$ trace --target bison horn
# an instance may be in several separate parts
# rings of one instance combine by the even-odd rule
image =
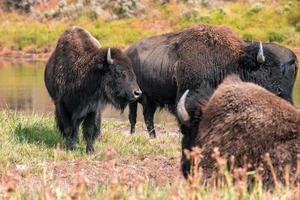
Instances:
[[[187,95],[189,91],[190,90],[186,90],[180,99],[177,105],[177,113],[180,121],[184,123],[187,123],[190,119],[190,117],[185,107],[185,103]]]
[[[112,49],[108,48],[107,57],[107,61],[109,64],[113,64],[114,62],[114,61],[111,57],[111,50]]]
[[[265,61],[265,56],[264,55],[262,42],[260,42],[259,50],[257,56],[257,62],[260,63],[264,63]]]

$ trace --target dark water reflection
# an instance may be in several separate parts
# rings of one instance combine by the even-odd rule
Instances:
[[[3,61],[0,61],[0,109],[9,109],[24,112],[51,113],[54,109],[53,105],[45,87],[44,82],[44,62],[33,62],[15,63]],[[103,114],[103,118],[108,118],[120,120],[128,120],[128,111],[127,108],[123,114],[116,110],[112,106],[107,106]],[[155,119],[156,122],[162,122],[174,120],[173,116],[166,112],[157,112]],[[141,107],[139,109],[138,116],[138,120],[143,120]]]
[[[44,67],[44,63],[40,62],[28,63],[15,63],[0,61],[0,109],[5,109],[7,108],[18,111],[27,112],[50,113],[53,112],[53,106],[51,101],[45,88],[43,79]],[[120,113],[111,107],[109,105],[105,110],[103,114],[103,118],[111,118],[121,120],[127,120],[128,111],[125,110],[124,114],[120,115]],[[174,119],[171,115],[164,111],[160,112],[157,112],[155,118],[155,122],[162,122],[174,120]],[[300,107],[300,75],[299,75],[295,86],[293,95],[295,104],[298,107]],[[139,109],[138,118],[140,120],[142,120],[141,109]]]

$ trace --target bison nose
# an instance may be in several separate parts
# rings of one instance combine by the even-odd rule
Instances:
[[[137,99],[141,97],[142,93],[142,91],[140,90],[134,90],[133,93],[134,98],[136,98]]]

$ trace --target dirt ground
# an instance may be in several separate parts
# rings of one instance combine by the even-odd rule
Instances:
[[[144,159],[137,159],[130,157],[126,159],[118,158],[114,149],[109,148],[105,150],[105,155],[103,160],[91,159],[67,159],[55,161],[55,158],[47,161],[41,162],[37,164],[14,164],[9,166],[0,176],[0,200],[7,192],[18,191],[25,191],[31,194],[40,191],[46,186],[51,186],[50,190],[57,188],[63,191],[70,193],[80,185],[80,187],[85,187],[90,190],[102,185],[106,186],[112,184],[119,184],[123,186],[134,187],[147,182],[154,186],[163,186],[176,180],[183,179],[180,169],[180,148],[177,157],[166,157],[161,155],[157,156],[149,156]],[[165,135],[169,137],[181,137],[178,128],[156,128],[158,137]],[[114,132],[120,131],[120,133],[131,137],[129,133],[129,127],[125,125],[112,128]],[[137,134],[147,134],[146,130],[141,127],[137,127]],[[56,149],[55,151],[58,156],[62,150]]]
[[[168,159],[162,156],[156,156],[158,157],[147,158],[140,161],[118,160],[113,159],[104,161],[97,161],[89,162],[81,160],[71,160],[55,162],[54,161],[42,163],[38,166],[24,165],[14,165],[5,171],[3,175],[0,178],[0,192],[7,192],[22,189],[22,188],[29,192],[34,192],[41,191],[43,184],[52,185],[54,189],[57,187],[65,191],[71,192],[73,188],[80,184],[84,185],[88,188],[92,188],[99,185],[114,183],[118,183],[122,185],[133,187],[145,182],[147,179],[153,186],[161,186],[174,181],[175,179],[182,178],[179,164],[180,162],[179,158]]]

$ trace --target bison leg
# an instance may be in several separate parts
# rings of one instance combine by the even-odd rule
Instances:
[[[67,141],[67,149],[70,150],[74,150],[74,147],[78,141],[78,134],[79,126],[82,121],[82,119],[79,119],[74,122],[73,121],[73,125],[70,131],[70,134],[68,134]]]
[[[86,150],[87,153],[94,152],[94,148],[93,145],[95,140],[100,134],[101,112],[92,112],[88,114],[84,120],[83,125],[83,131],[84,137],[86,141],[87,145]]]
[[[55,104],[55,113],[57,125],[64,138],[66,141],[66,148],[69,150],[73,150],[76,143],[77,142],[78,128],[76,129],[73,124],[71,120],[70,115],[67,111],[63,104],[60,102]]]
[[[70,118],[68,112],[67,112],[62,104],[63,103],[59,103],[55,104],[55,117],[57,126],[59,130],[64,137],[66,137],[66,134],[65,129],[66,129],[71,126],[72,122],[71,124]]]
[[[157,107],[155,103],[147,98],[143,102],[143,112],[144,118],[147,128],[148,132],[150,137],[155,138],[156,136],[156,134],[154,126],[153,117],[154,119],[154,114],[156,110]]]
[[[137,114],[137,102],[132,102],[134,103],[129,104],[129,119],[131,127],[130,132],[131,134],[135,133],[135,129]]]

